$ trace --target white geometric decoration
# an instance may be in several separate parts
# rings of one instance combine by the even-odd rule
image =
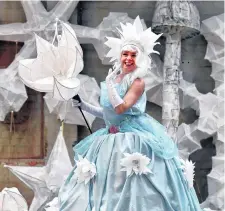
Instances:
[[[205,38],[208,42],[206,56],[205,54],[205,59],[208,59],[212,64],[212,71],[211,76],[215,82],[215,86],[214,93],[216,97],[221,100],[214,101],[214,111],[211,111],[213,115],[219,115],[217,122],[213,122],[211,119],[209,124],[213,126],[217,125],[217,130],[214,134],[213,141],[216,147],[216,155],[212,159],[212,170],[208,176],[208,192],[209,194],[206,200],[202,203],[201,208],[209,208],[219,210],[224,210],[224,14],[220,14],[222,15],[214,16],[205,20],[202,23],[201,31]]]
[[[223,14],[217,17],[213,17],[207,20],[203,21],[202,28],[202,32],[208,42],[207,51],[205,57],[207,59],[212,63],[212,71],[211,76],[215,81],[215,88],[213,93],[202,94],[196,89],[195,85],[184,80],[180,80],[181,108],[190,108],[194,109],[199,117],[196,121],[188,125],[183,123],[179,126],[177,134],[179,151],[182,158],[187,159],[191,153],[201,148],[200,141],[209,137],[213,137],[214,144],[216,145],[216,155],[213,159],[213,163],[212,170],[208,176],[208,197],[205,202],[202,203],[202,208],[220,209],[219,210],[224,208],[223,194],[224,190],[224,182],[223,178],[224,170],[223,164],[224,160],[224,92],[223,88],[224,84],[224,68],[223,64],[224,58],[224,50],[217,46],[224,46],[223,36],[220,34],[224,32],[224,24],[221,24]],[[216,30],[215,26],[219,27]]]
[[[28,211],[28,206],[26,201],[22,195],[20,193],[17,188],[13,187],[11,188],[4,188],[0,193],[0,210],[3,211]]]
[[[36,90],[40,92],[51,92],[53,98],[59,100],[64,101],[70,99],[77,94],[80,88],[80,82],[77,76],[83,69],[83,53],[81,48],[77,40],[76,35],[72,28],[67,24],[60,21],[59,22],[61,26],[62,33],[60,36],[58,33],[58,20],[56,23],[55,34],[54,38],[49,42],[36,35],[37,59],[27,59],[19,61],[18,71],[19,75],[24,83],[31,88]],[[56,45],[53,44],[56,39],[58,41]]]
[[[201,26],[201,35],[202,33],[207,41],[208,42],[215,44],[220,45],[224,43],[224,12],[223,14],[217,15],[202,21]],[[207,55],[206,55],[207,57],[209,56]],[[216,53],[218,53],[217,51]]]
[[[145,89],[147,92],[146,91],[148,101],[156,104],[157,105],[162,106],[162,101],[163,75],[163,63],[160,59],[159,55],[155,54],[152,54],[151,57],[152,60],[151,65],[150,72],[149,70],[147,74],[144,78],[145,84]]]
[[[44,96],[44,99],[50,113],[55,113],[61,121],[64,121],[65,123],[72,124],[87,126],[82,115],[80,111],[77,107],[73,107],[72,104],[72,100],[64,101],[59,101],[55,99],[52,98],[50,93],[49,93]],[[76,77],[80,80],[80,89],[78,93],[80,96],[84,101],[96,106],[100,106],[99,103],[100,89],[95,79],[85,75],[80,74]],[[95,118],[96,117],[87,112],[83,111],[83,112],[88,123],[91,126]]]
[[[34,197],[29,209],[29,211],[36,211],[42,208],[43,209],[46,204],[58,196],[58,191],[72,169],[72,166],[65,143],[62,133],[62,129],[61,127],[57,138],[51,153],[47,162],[45,166],[41,167],[16,166],[12,166],[4,165],[6,167],[30,188],[34,191]]]
[[[178,138],[178,148],[181,150],[189,149],[185,151],[187,151],[186,157],[187,159],[189,155],[196,150],[201,148],[200,141],[209,137],[216,135],[220,138],[219,142],[223,141],[223,134],[221,134],[221,130],[224,126],[223,118],[224,108],[221,106],[224,102],[224,100],[212,93],[202,94],[196,89],[195,85],[186,81],[182,80],[181,79],[180,88],[183,91],[181,101],[181,108],[185,108],[189,107],[194,109],[199,117],[196,121],[191,124],[187,125],[188,124],[183,123],[179,126],[177,134]]]
[[[220,95],[221,98],[225,96],[222,95],[222,93],[216,93],[219,88],[222,87],[223,87],[224,83],[224,55],[223,57],[213,60],[211,60],[212,66],[212,70],[211,77],[214,79],[215,83],[215,88],[214,93],[215,91],[216,95]]]
[[[24,85],[17,76],[13,78],[12,79],[12,80],[0,83],[0,121],[4,121],[6,115],[11,111],[18,112],[23,105],[24,103],[27,99],[27,95],[26,90]]]
[[[27,22],[25,23],[18,23],[6,24],[0,25],[0,40],[12,41],[19,42],[24,42],[24,45],[20,51],[16,56],[14,60],[9,67],[0,71],[1,73],[0,82],[6,79],[11,79],[17,74],[18,70],[18,62],[22,59],[26,59],[35,56],[36,52],[35,37],[34,33],[38,34],[41,37],[49,41],[53,39],[55,27],[55,19],[57,18],[65,22],[67,22],[77,5],[78,1],[59,1],[53,9],[48,12],[44,7],[40,0],[35,1],[21,1],[22,6],[24,10]]]
[[[35,56],[36,52],[35,37],[33,33],[34,32],[40,36],[46,38],[46,40],[52,39],[54,35],[53,32],[55,28],[54,25],[56,17],[63,21],[67,21],[70,17],[74,10],[78,2],[79,1],[59,1],[55,7],[49,12],[45,9],[41,1],[21,1],[22,6],[24,10],[27,22],[25,23],[20,23],[4,24],[0,25],[0,40],[12,41],[19,42],[25,42],[22,48],[15,56],[15,58],[11,64],[6,68],[0,70],[0,84],[10,84],[11,87],[17,87],[19,82],[13,83],[14,81],[18,81],[17,75],[18,69],[18,62],[22,59],[26,59]],[[19,110],[22,102],[24,98],[23,96],[20,100],[20,94],[15,96],[14,104],[20,106],[17,106],[15,111]],[[5,109],[4,113],[8,110],[13,111],[7,104],[2,104]],[[0,122],[4,118],[5,114],[2,113]],[[25,89],[24,83],[22,84],[20,89]],[[23,95],[27,94],[22,93]]]

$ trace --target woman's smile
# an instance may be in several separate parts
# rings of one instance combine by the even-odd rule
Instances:
[[[135,51],[122,51],[121,58],[121,63],[122,69],[124,73],[129,73],[134,71],[135,70],[137,66],[136,65],[136,56],[137,52]]]

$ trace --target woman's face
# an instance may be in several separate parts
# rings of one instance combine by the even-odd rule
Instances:
[[[122,50],[121,58],[121,62],[122,72],[126,74],[129,73],[133,72],[136,68],[137,67],[136,64],[136,59],[137,53],[136,51],[132,51],[124,50],[123,52]]]

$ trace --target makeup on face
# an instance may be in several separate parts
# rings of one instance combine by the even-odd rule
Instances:
[[[128,73],[132,72],[136,69],[137,65],[136,67],[136,61],[137,51],[124,50],[123,52],[122,50],[121,57],[121,65],[123,73],[127,74]]]

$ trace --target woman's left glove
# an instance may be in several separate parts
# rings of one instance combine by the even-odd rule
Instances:
[[[77,95],[73,97],[73,99],[72,103],[74,107],[76,107],[80,106],[82,110],[86,111],[91,114],[99,118],[103,119],[103,109],[102,107],[98,107],[90,104],[86,102],[82,99],[81,99],[79,95]]]
[[[121,98],[117,92],[116,87],[115,89],[114,84],[113,80],[114,80],[119,69],[114,70],[113,72],[111,68],[109,70],[108,76],[106,78],[106,83],[109,99],[113,107],[114,108],[123,103],[124,103],[123,99]]]
[[[72,98],[72,103],[73,107],[76,107],[81,106],[81,101],[82,103],[80,96],[78,94],[76,95]]]

